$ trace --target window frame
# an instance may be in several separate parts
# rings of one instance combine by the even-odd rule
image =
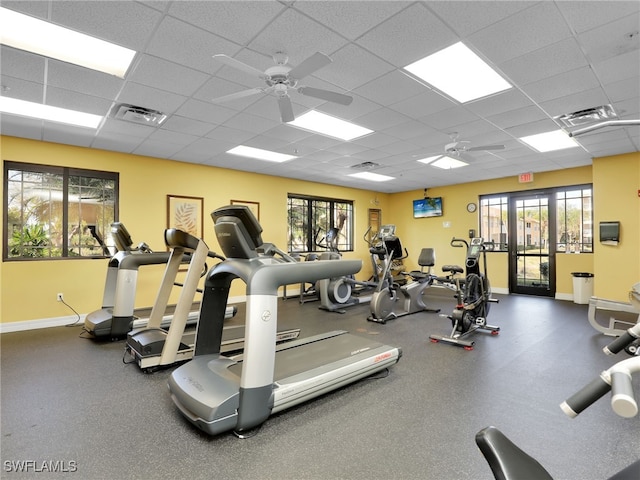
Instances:
[[[570,198],[579,198],[581,203],[580,216],[581,232],[585,224],[585,198],[590,198],[591,232],[591,243],[585,242],[585,235],[582,235],[581,242],[579,242],[579,253],[593,253],[594,249],[593,221],[594,217],[593,184],[578,184],[555,187],[499,193],[480,195],[478,203],[479,207],[478,219],[480,235],[488,240],[492,238],[486,236],[484,229],[486,227],[483,215],[484,209],[489,207],[482,202],[499,199],[500,212],[503,219],[506,218],[506,224],[500,227],[504,232],[504,242],[496,243],[496,248],[492,251],[499,252],[509,252],[509,236],[509,206],[512,198],[524,195],[533,195],[539,192],[553,197],[553,208],[555,209],[556,223],[553,230],[555,232],[559,232],[558,223],[560,220],[559,210],[561,202],[567,200],[566,193],[572,191],[580,190],[580,196]],[[567,251],[566,248],[558,248],[564,242],[560,242],[558,237],[559,233],[556,233],[550,240],[553,245],[553,251],[556,253],[573,253]],[[586,197],[584,194],[585,189],[590,191],[590,196]],[[566,194],[563,199],[559,198],[559,194]]]
[[[95,170],[44,164],[28,163],[9,160],[3,160],[3,186],[4,190],[3,201],[3,226],[4,232],[2,242],[2,262],[29,261],[49,261],[98,258],[108,258],[112,256],[105,253],[101,255],[70,255],[70,248],[76,248],[69,245],[69,200],[70,192],[69,177],[84,177],[94,179],[112,180],[114,184],[114,202],[113,206],[114,222],[119,221],[119,173],[100,170]],[[33,257],[17,256],[9,256],[9,238],[12,230],[9,226],[9,174],[11,170],[26,172],[58,175],[62,176],[62,191],[63,197],[61,203],[62,216],[61,233],[62,244],[60,256]],[[106,236],[107,232],[102,232]]]
[[[350,210],[341,233],[347,240],[338,244],[345,245],[345,248],[340,248],[340,252],[350,251],[354,251],[354,225],[355,205],[353,200],[340,199],[302,194],[289,193],[287,196],[287,225],[288,231],[287,248],[290,253],[303,254],[319,251],[315,244],[315,237],[316,225],[314,225],[314,202],[329,203],[329,228],[335,228],[336,212],[336,204],[346,204]],[[305,231],[306,237],[305,244],[303,249],[293,249],[294,245],[292,238],[291,201],[293,199],[307,201],[305,216],[303,223],[303,228],[311,231]]]

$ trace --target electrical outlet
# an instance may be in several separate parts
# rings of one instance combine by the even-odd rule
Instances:
[[[57,300],[58,302],[62,302],[63,300],[63,293],[57,293]]]

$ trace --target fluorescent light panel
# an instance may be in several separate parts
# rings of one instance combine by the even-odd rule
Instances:
[[[25,101],[3,96],[0,96],[0,112],[55,122],[69,124],[82,127],[97,128],[102,120],[102,116],[36,103]]]
[[[438,159],[443,157],[443,155],[434,155],[436,156],[432,156],[417,160],[417,161],[425,164],[429,164],[433,162]]]
[[[123,47],[26,15],[4,8],[0,7],[0,43],[5,45],[95,70],[123,78],[136,53],[134,50]]]
[[[287,123],[300,128],[347,141],[372,133],[374,131],[317,111],[312,110]]]
[[[453,45],[404,67],[409,72],[458,101],[463,103],[483,97],[512,88],[512,85],[503,78],[478,56],[461,42]]]
[[[227,153],[240,156],[281,163],[298,157],[294,156],[266,150],[240,145],[226,152]]]
[[[467,163],[458,159],[452,157],[446,156],[442,156],[442,157],[430,164],[433,166],[443,169],[452,169],[461,167],[469,165]]]
[[[349,176],[366,180],[380,182],[392,180],[394,179],[394,177],[378,174],[371,172],[360,172],[347,175]]]
[[[570,148],[578,147],[579,145],[573,138],[569,137],[567,133],[562,130],[558,130],[524,137],[519,139],[541,153]]]

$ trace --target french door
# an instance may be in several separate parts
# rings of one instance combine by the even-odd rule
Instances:
[[[555,296],[555,244],[549,240],[555,238],[555,196],[543,193],[509,197],[509,292],[543,296]]]

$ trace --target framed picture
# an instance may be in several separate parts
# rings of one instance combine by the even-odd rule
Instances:
[[[231,205],[244,205],[248,207],[254,215],[259,222],[260,219],[260,204],[257,202],[248,201],[242,200],[233,200],[233,198],[230,202]]]
[[[184,231],[198,238],[203,238],[203,198],[199,197],[182,196],[174,195],[167,195],[167,228],[176,228]]]

